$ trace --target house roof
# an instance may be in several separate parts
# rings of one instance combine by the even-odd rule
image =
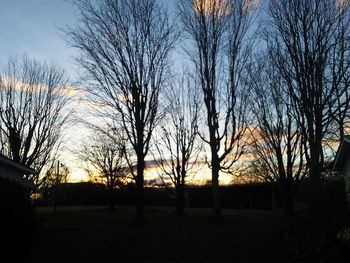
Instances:
[[[0,167],[7,167],[13,170],[17,170],[18,171],[22,174],[37,174],[37,172],[33,169],[27,166],[19,164],[13,160],[6,157],[0,154]],[[16,182],[26,188],[30,189],[34,189],[34,183],[26,179],[21,176],[14,175],[10,176],[10,175],[5,176],[5,178],[9,179]]]
[[[2,164],[4,165],[15,169],[18,170],[24,174],[36,174],[37,172],[33,169],[27,166],[23,165],[20,164],[15,161],[4,156],[0,154],[0,165]]]
[[[11,159],[4,156],[0,154],[0,164],[5,164],[3,165],[9,166],[20,171],[25,174],[36,174],[36,171],[33,169],[29,167],[18,163]]]
[[[344,165],[350,152],[350,136],[348,135],[349,136],[345,136],[343,140],[340,144],[336,155],[333,167],[333,170],[336,171],[341,170],[341,169]]]

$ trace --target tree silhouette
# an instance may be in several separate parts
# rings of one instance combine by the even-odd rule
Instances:
[[[155,127],[159,121],[158,107],[159,101],[159,93],[166,84],[169,76],[169,58],[177,36],[176,29],[169,20],[166,10],[155,0],[123,0],[117,1],[105,0],[98,3],[88,0],[76,2],[80,12],[80,22],[78,26],[66,30],[68,40],[72,46],[80,50],[81,55],[76,59],[85,72],[85,76],[88,81],[87,87],[91,100],[97,102],[110,118],[122,123],[124,130],[137,158],[137,165],[136,174],[132,169],[136,182],[137,193],[136,200],[136,221],[141,223],[144,219],[143,206],[143,193],[145,158],[149,150],[150,140]]]
[[[69,168],[58,160],[54,160],[51,165],[47,170],[43,178],[41,188],[46,188],[46,189],[58,186],[58,185],[63,184],[68,182],[70,174],[70,172]]]
[[[44,195],[49,193],[53,199],[53,214],[54,218],[56,215],[58,202],[58,189],[61,184],[63,184],[67,183],[69,178],[70,172],[69,168],[64,164],[59,162],[59,160],[55,158],[52,162],[51,165],[46,171],[42,179],[42,182],[40,188],[44,191]]]
[[[82,149],[77,154],[80,160],[86,164],[86,170],[91,180],[106,185],[109,193],[109,209],[114,209],[115,199],[114,197],[116,188],[125,185],[128,174],[130,174],[128,164],[126,160],[126,140],[119,134],[109,134],[105,131],[95,131],[95,134],[89,139],[89,143],[84,145]]]
[[[16,59],[9,59],[7,65],[0,74],[0,139],[1,143],[0,148],[1,153],[11,158],[15,161],[23,165],[30,166],[36,170],[38,174],[32,175],[28,179],[33,181],[37,186],[40,182],[39,175],[44,166],[47,164],[53,155],[53,151],[58,147],[61,141],[61,136],[65,125],[71,112],[68,108],[68,104],[70,99],[65,89],[67,85],[67,79],[63,70],[54,65],[47,65],[36,60],[24,57],[20,60]]]
[[[246,1],[240,0],[200,1],[185,0],[179,2],[179,10],[184,30],[192,45],[186,51],[194,66],[196,78],[200,87],[206,109],[206,124],[208,128],[208,136],[201,135],[202,139],[209,145],[211,155],[208,164],[212,171],[213,216],[220,217],[219,178],[219,172],[229,170],[242,154],[245,143],[241,140],[247,129],[247,97],[248,89],[243,88],[242,76],[251,53],[251,46],[248,40],[248,30],[253,19],[254,7]]]
[[[252,67],[248,77],[250,85],[253,90],[251,98],[252,100],[251,105],[254,116],[254,127],[251,131],[251,151],[253,167],[250,172],[255,173],[266,181],[274,182],[278,182],[281,188],[282,197],[284,202],[285,214],[289,215],[294,213],[294,196],[298,185],[305,177],[307,170],[305,166],[305,154],[300,117],[299,112],[292,106],[291,99],[287,90],[287,85],[269,60],[268,56],[261,56]]]
[[[349,36],[350,22],[349,4],[344,1],[323,0],[291,1],[283,0],[279,1],[273,0],[269,6],[269,22],[266,37],[268,50],[276,69],[285,82],[291,97],[291,102],[296,111],[301,115],[301,132],[304,138],[305,157],[310,170],[310,177],[314,187],[314,195],[318,192],[317,188],[327,155],[327,141],[334,138],[334,133],[343,138],[344,133],[343,124],[349,108],[349,62],[350,40]]]
[[[161,130],[159,133],[159,138],[155,145],[158,155],[155,159],[157,165],[161,171],[161,177],[165,183],[165,178],[169,178],[175,187],[176,195],[176,202],[177,214],[184,215],[185,188],[185,184],[188,176],[196,170],[195,167],[201,150],[201,146],[198,142],[199,103],[199,99],[195,85],[191,83],[190,77],[183,75],[180,81],[171,86],[166,95],[168,101],[166,111],[165,124],[161,126]]]

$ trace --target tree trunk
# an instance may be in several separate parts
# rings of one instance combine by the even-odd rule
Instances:
[[[320,202],[321,178],[321,170],[322,164],[320,160],[321,153],[322,149],[320,145],[312,145],[314,146],[310,149],[311,155],[310,172],[310,176],[308,184],[308,202],[310,207],[314,207],[318,206]]]
[[[143,158],[138,158],[137,165],[136,187],[136,217],[135,222],[136,224],[140,224],[144,223],[144,205],[143,200],[144,196],[143,192],[144,178],[144,162]]]
[[[212,214],[214,218],[215,219],[219,219],[221,215],[220,206],[220,197],[219,178],[219,166],[220,168],[219,158],[216,156],[218,155],[213,154],[212,163]]]
[[[179,215],[185,215],[184,206],[184,185],[180,184],[176,186],[176,214]]]
[[[293,182],[286,180],[282,182],[281,183],[282,193],[284,208],[284,214],[287,216],[291,216],[295,214],[294,203],[294,195]]]

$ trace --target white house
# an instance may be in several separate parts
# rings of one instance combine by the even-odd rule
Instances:
[[[34,189],[34,184],[28,180],[24,178],[24,175],[36,174],[35,170],[29,167],[20,164],[2,155],[0,155],[0,178],[5,178],[16,182],[26,188],[30,189]]]
[[[333,171],[336,171],[341,173],[344,177],[346,188],[347,198],[349,202],[350,200],[350,136],[345,136],[343,140],[340,144],[337,152],[333,166]]]

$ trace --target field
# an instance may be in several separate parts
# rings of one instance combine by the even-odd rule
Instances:
[[[53,218],[51,209],[39,208],[37,212],[41,223],[40,234],[35,243],[29,261],[34,263],[60,262],[64,263],[93,262],[157,262],[161,263],[182,262],[288,262],[288,256],[291,252],[287,231],[289,224],[280,212],[256,210],[224,210],[221,222],[213,222],[210,217],[211,209],[193,209],[187,210],[187,216],[180,217],[173,214],[173,208],[150,207],[145,209],[146,225],[133,225],[134,213],[134,207],[118,207],[112,212],[102,207],[74,208],[58,208],[58,214]]]

